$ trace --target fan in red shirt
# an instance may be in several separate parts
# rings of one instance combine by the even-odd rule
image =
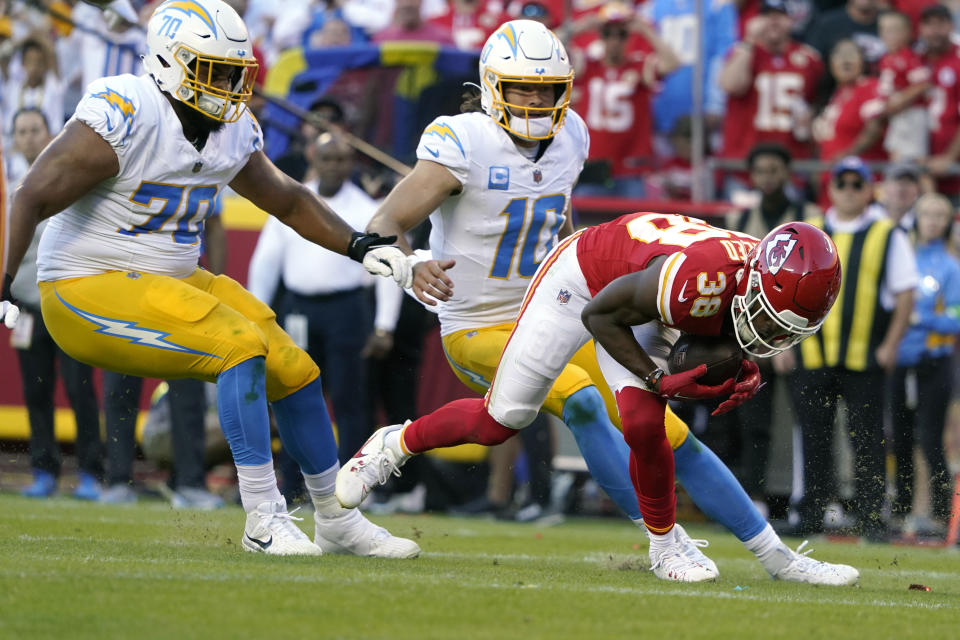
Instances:
[[[882,13],[878,21],[879,32],[888,52],[881,58],[878,64],[880,93],[886,98],[889,123],[884,145],[893,161],[912,161],[928,156],[928,137],[921,133],[929,128],[924,95],[932,86],[930,79],[930,71],[924,64],[919,55],[910,48],[912,29],[910,18],[905,14],[893,10]]]
[[[950,11],[941,5],[933,5],[923,10],[919,27],[919,41],[926,51],[924,61],[930,69],[933,86],[927,97],[930,132],[930,156],[926,164],[931,173],[939,178],[937,182],[938,191],[954,199],[960,194],[960,180],[955,177],[946,177],[947,168],[960,157],[960,50],[951,41],[953,23]]]
[[[499,0],[451,0],[448,12],[443,15],[430,19],[430,23],[437,25],[451,33],[455,46],[459,49],[467,51],[479,51],[488,38],[504,21],[503,17],[504,3]]]
[[[882,161],[888,159],[883,143],[886,126],[886,101],[880,93],[878,79],[864,75],[865,59],[859,46],[851,40],[839,40],[830,53],[830,70],[837,84],[828,104],[821,114],[813,121],[813,135],[820,145],[820,160],[825,163],[831,163],[844,156],[856,155],[866,161]],[[829,205],[826,186],[830,176],[824,172],[821,177],[821,205]]]
[[[576,110],[584,116],[591,138],[589,160],[604,163],[609,169],[609,179],[602,184],[583,184],[578,194],[597,193],[639,198],[644,196],[642,176],[652,169],[653,148],[652,143],[653,126],[650,101],[659,79],[677,68],[680,62],[673,50],[661,39],[653,29],[635,15],[630,7],[621,3],[610,3],[600,11],[602,52],[598,55],[584,54],[577,75],[579,94]],[[627,48],[631,30],[641,37],[644,46],[633,50]]]
[[[810,157],[810,106],[824,68],[818,53],[810,47],[791,40],[792,18],[788,15],[785,0],[764,0],[759,15],[749,22],[745,39],[733,48],[720,75],[720,87],[729,94],[724,125],[724,144],[721,156],[731,158],[745,158],[749,150],[759,142],[781,143],[796,158]]]

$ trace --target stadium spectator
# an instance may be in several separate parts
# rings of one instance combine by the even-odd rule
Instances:
[[[306,48],[319,48],[345,46],[367,42],[369,38],[362,29],[348,23],[341,7],[335,6],[331,7],[326,6],[314,8],[309,23],[302,36],[302,45]]]
[[[458,49],[469,51],[479,51],[488,37],[500,25],[503,3],[498,0],[451,0],[450,9],[446,14],[431,19],[430,22],[450,31],[455,45]]]
[[[930,71],[924,64],[919,55],[911,49],[912,27],[909,18],[904,14],[897,11],[886,11],[879,17],[879,32],[887,50],[879,62],[879,90],[886,100],[889,123],[884,145],[892,160],[915,160],[927,157],[928,136],[919,134],[929,129],[923,95],[931,88]]]
[[[886,208],[888,216],[899,226],[906,231],[910,231],[914,229],[915,220],[913,211],[917,200],[921,194],[921,180],[923,173],[921,168],[915,164],[907,162],[891,163],[887,168],[884,181],[881,188],[880,203]]]
[[[834,163],[841,158],[850,155],[856,155],[865,160],[886,160],[886,152],[883,146],[885,127],[885,101],[880,93],[877,79],[866,74],[865,62],[861,48],[853,40],[839,40],[831,51],[829,62],[831,74],[836,81],[836,86],[828,104],[813,123],[813,134],[820,146],[820,161],[827,163]],[[828,172],[822,172],[820,200],[823,204],[830,191],[825,188],[830,179]]]
[[[370,298],[371,278],[361,265],[313,244],[279,221],[268,220],[262,231],[249,266],[249,286],[251,293],[267,304],[272,303],[279,284],[283,283],[284,291],[276,307],[280,324],[327,374],[327,392],[338,429],[338,450],[342,464],[366,441],[374,426],[368,395],[367,357],[381,358],[391,350],[402,292],[384,277],[376,280],[376,310]],[[333,210],[342,211],[348,223],[356,229],[364,228],[376,212],[376,203],[349,179],[355,166],[352,149],[330,133],[323,133],[307,148],[307,155],[314,177],[304,186],[319,194]]]
[[[86,500],[96,500],[100,492],[99,479],[103,474],[102,460],[103,452],[100,434],[99,410],[94,390],[92,368],[72,358],[61,350],[48,332],[40,311],[40,292],[36,283],[37,270],[36,261],[37,249],[45,224],[40,224],[35,232],[19,272],[13,282],[12,289],[22,308],[15,332],[11,336],[11,344],[17,351],[30,429],[30,450],[33,483],[23,490],[22,495],[39,498],[49,497],[55,493],[61,470],[61,457],[54,429],[56,370],[57,364],[76,420],[76,450],[78,461],[78,482],[73,496]],[[17,186],[25,172],[52,138],[44,113],[35,106],[19,109],[13,118],[13,151],[22,158],[16,174],[7,173],[6,178],[11,187]]]
[[[74,5],[71,16],[78,25],[67,39],[75,57],[81,61],[78,101],[90,83],[102,77],[127,73],[136,74],[142,73],[141,56],[146,50],[145,31],[138,25],[123,21],[108,21],[98,8],[83,2],[78,2]],[[68,113],[72,112],[76,102],[68,105]],[[82,55],[76,57],[76,51],[81,51]]]
[[[590,135],[590,163],[603,166],[604,182],[580,183],[577,193],[583,195],[604,195],[637,198],[645,197],[643,176],[653,168],[651,96],[662,79],[678,67],[679,59],[670,46],[644,21],[635,15],[630,7],[622,3],[608,3],[599,13],[601,24],[599,31],[603,45],[601,55],[592,57],[588,51],[577,72],[580,94],[577,107],[579,113],[583,113]],[[628,51],[627,44],[631,31],[637,32],[642,40],[640,47]]]
[[[681,66],[664,80],[661,90],[654,99],[655,130],[662,136],[668,135],[676,119],[690,114],[693,109],[693,67],[697,53],[697,36],[701,36],[704,44],[703,110],[707,118],[708,130],[713,131],[720,129],[725,107],[725,97],[719,85],[718,77],[728,51],[737,40],[737,18],[735,6],[730,2],[712,2],[704,3],[706,15],[702,25],[695,12],[694,4],[684,0],[653,0],[644,6],[662,39],[673,47],[680,59]]]
[[[826,11],[813,20],[807,33],[807,43],[819,51],[824,58],[833,51],[838,42],[845,40],[853,40],[862,50],[866,61],[871,64],[877,62],[885,51],[883,43],[878,36],[877,19],[882,0],[847,0],[845,6]]]
[[[956,204],[960,198],[960,178],[948,174],[949,168],[960,156],[960,59],[958,46],[951,40],[954,24],[949,9],[937,3],[923,9],[918,30],[920,47],[925,51],[923,59],[930,69],[934,86],[927,97],[930,137],[929,151],[931,155],[926,161],[926,165],[933,176],[937,178],[937,191],[947,196]]]
[[[693,141],[692,134],[692,120],[690,116],[685,116],[675,121],[668,137],[670,155],[663,159],[655,171],[646,177],[647,198],[656,199],[691,200],[694,180],[692,164]],[[705,155],[709,154],[709,139],[704,138]]]
[[[322,133],[322,129],[305,120],[300,123],[298,137],[293,137],[291,143],[286,152],[275,161],[276,166],[282,171],[295,180],[302,182],[313,178],[308,176],[309,163],[305,155],[305,149],[311,143]],[[339,102],[327,97],[323,97],[314,102],[309,111],[335,126],[343,126],[345,114]]]
[[[726,219],[726,228],[761,238],[774,228],[787,222],[814,218],[822,213],[818,207],[799,198],[794,194],[790,179],[791,156],[786,148],[775,143],[763,143],[750,149],[747,160],[751,186],[760,194],[755,206],[730,213]],[[771,358],[755,359],[761,374],[767,385],[758,391],[753,400],[738,407],[727,415],[739,433],[740,450],[739,459],[741,471],[739,478],[748,494],[758,503],[762,503],[761,512],[765,512],[767,495],[765,484],[772,424],[775,418],[773,408],[776,377],[787,373],[794,368],[794,354],[789,350]]]
[[[728,94],[727,109],[724,121],[723,147],[721,155],[728,158],[744,158],[754,145],[761,142],[775,142],[785,146],[793,158],[810,157],[810,134],[812,115],[812,104],[824,67],[819,54],[809,46],[792,41],[790,34],[791,21],[785,0],[763,0],[759,14],[748,23],[744,39],[733,47],[719,76],[720,87]]]
[[[63,84],[58,77],[56,60],[52,45],[49,41],[38,37],[30,37],[21,42],[18,48],[23,70],[22,78],[4,80],[0,99],[3,109],[3,132],[8,136],[12,129],[13,116],[20,110],[26,107],[36,107],[42,111],[53,135],[59,132],[64,122]]]
[[[951,203],[941,194],[926,194],[916,202],[915,248],[919,285],[916,290],[910,325],[899,346],[897,366],[891,379],[891,400],[894,452],[896,456],[896,495],[893,505],[893,514],[904,515],[912,511],[914,496],[914,470],[913,459],[915,436],[926,460],[930,473],[931,514],[940,532],[950,515],[952,480],[944,455],[943,438],[947,412],[953,388],[952,354],[960,328],[960,263],[950,252],[946,243],[954,213]],[[918,519],[915,514],[907,528],[917,531]]]
[[[834,426],[839,397],[845,401],[846,430],[850,435],[854,452],[855,499],[852,506],[859,516],[857,527],[862,534],[871,539],[884,539],[888,533],[883,513],[886,479],[883,427],[884,405],[879,389],[884,389],[886,375],[896,366],[898,345],[908,325],[917,278],[914,256],[907,235],[890,220],[881,206],[872,203],[872,174],[860,158],[850,156],[837,162],[830,172],[830,196],[833,204],[822,218],[810,221],[824,228],[837,245],[844,274],[841,296],[819,332],[798,346],[800,356],[791,390],[801,431],[803,468],[803,495],[798,504],[799,522],[792,533],[802,536],[823,531],[824,508],[836,495],[833,455]]]
[[[391,24],[373,34],[373,41],[378,43],[396,41],[425,41],[436,42],[440,44],[454,46],[452,35],[449,29],[439,24],[425,21],[422,15],[422,0],[396,0]]]

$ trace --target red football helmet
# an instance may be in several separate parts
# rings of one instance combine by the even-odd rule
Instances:
[[[768,357],[784,351],[817,331],[822,324],[834,303],[841,285],[841,270],[836,247],[828,235],[818,228],[804,222],[792,222],[775,227],[754,248],[747,257],[746,271],[731,306],[736,338],[745,352],[760,357]]]

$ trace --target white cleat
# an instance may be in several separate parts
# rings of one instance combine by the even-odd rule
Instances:
[[[242,541],[242,548],[247,551],[275,555],[305,555],[318,556],[322,554],[321,549],[308,538],[297,526],[294,522],[304,520],[289,513],[288,514],[285,499],[277,502],[263,502],[256,509],[248,514]]]
[[[335,495],[344,508],[351,509],[360,505],[374,487],[385,483],[392,474],[400,477],[399,467],[406,461],[385,445],[385,438],[388,433],[402,429],[408,423],[386,426],[378,429],[352,458],[338,471],[335,486]]]
[[[652,543],[649,553],[651,564],[651,569],[659,579],[682,582],[699,582],[715,580],[719,575],[716,571],[698,561],[692,560],[685,555],[683,546],[677,541],[656,552]]]
[[[704,539],[692,539],[681,525],[677,522],[674,527],[676,534],[676,540],[680,547],[681,553],[689,560],[693,562],[698,563],[713,572],[715,578],[719,576],[719,571],[717,566],[714,561],[705,555],[700,549],[708,547],[710,543]]]
[[[376,525],[368,520],[356,509],[348,509],[337,517],[325,518],[315,512],[315,543],[324,553],[354,555],[369,557],[392,558],[415,558],[421,553],[420,548],[414,541],[394,536],[384,528]]]
[[[787,562],[784,567],[772,574],[773,579],[820,585],[840,586],[853,585],[858,581],[859,575],[858,570],[848,565],[828,563],[816,560],[808,556],[812,549],[800,553],[807,544],[806,540],[794,551],[782,544],[777,551],[786,556]]]

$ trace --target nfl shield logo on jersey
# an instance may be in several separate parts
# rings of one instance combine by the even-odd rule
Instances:
[[[541,170],[538,168],[533,170],[533,178],[535,183],[539,184],[542,180],[542,174]]]
[[[562,289],[558,292],[557,301],[561,304],[567,304],[571,298],[571,294],[568,290]]]

